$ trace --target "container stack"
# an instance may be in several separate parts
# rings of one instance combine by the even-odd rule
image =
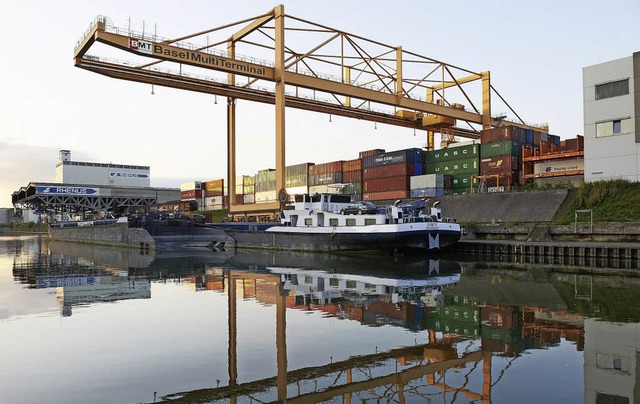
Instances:
[[[470,192],[472,181],[472,177],[480,174],[480,164],[479,157],[480,155],[479,144],[474,141],[470,142],[452,144],[448,147],[438,150],[425,152],[426,173],[450,176],[450,189],[452,194],[461,194]]]
[[[481,157],[480,174],[485,177],[486,184],[489,189],[496,186],[504,187],[518,185],[523,183],[522,168],[522,147],[529,147],[541,150],[557,150],[561,139],[557,136],[548,134],[538,131],[511,126],[504,126],[481,131],[481,137],[482,143],[480,153]]]
[[[445,195],[449,191],[452,189],[452,178],[450,175],[434,174],[422,174],[424,175],[412,176],[410,179],[410,196],[413,198],[419,198],[439,196]]]
[[[254,203],[267,203],[276,201],[276,169],[262,169],[255,176],[255,183],[254,187],[255,191],[254,198]]]
[[[244,204],[253,204],[255,201],[255,176],[242,176],[242,188],[243,200]]]
[[[202,206],[202,181],[190,181],[180,185],[181,195],[181,201],[190,201],[195,200],[198,205],[199,210]]]
[[[362,197],[362,158],[352,160],[344,161],[342,179],[345,186],[342,188],[341,193],[347,195],[351,195],[353,201],[360,201]]]
[[[222,178],[217,180],[207,181],[202,183],[202,187],[204,191],[204,210],[218,210],[224,208],[224,181]]]
[[[410,197],[409,186],[410,188],[410,177],[423,174],[423,153],[421,149],[415,148],[407,149],[366,156],[362,158],[362,162],[363,194],[362,199],[366,201],[372,201],[402,199]]]
[[[285,167],[285,187],[288,195],[298,195],[307,194],[309,191],[309,168],[313,166],[313,163],[303,163]]]
[[[482,143],[480,152],[481,156],[481,166],[480,174],[488,177],[484,179],[488,188],[513,186],[521,183],[521,166],[522,146],[535,144],[535,136],[533,130],[520,128],[513,126],[505,126],[482,131],[481,136]]]
[[[339,194],[343,186],[343,165],[344,161],[335,161],[326,163],[313,165],[309,166],[309,193],[326,193]]]

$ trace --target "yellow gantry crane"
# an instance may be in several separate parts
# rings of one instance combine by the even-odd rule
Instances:
[[[401,46],[391,46],[286,14],[282,4],[262,15],[172,39],[162,38],[153,33],[115,27],[106,17],[96,17],[74,51],[74,66],[115,78],[227,97],[227,181],[231,214],[279,210],[286,199],[285,184],[285,107],[289,107],[427,131],[427,149],[434,148],[434,133],[438,132],[470,138],[479,138],[479,131],[503,124],[511,124],[529,128],[508,105],[521,124],[494,119],[491,115],[491,95],[495,94],[507,104],[491,85],[489,72],[475,72],[404,50]],[[269,204],[235,205],[236,153],[236,99],[242,99],[275,105],[276,185],[280,201]],[[140,62],[123,61],[88,53],[96,42],[133,54]],[[238,51],[239,45],[248,48],[253,56],[242,56]],[[210,36],[221,36],[210,42]]]

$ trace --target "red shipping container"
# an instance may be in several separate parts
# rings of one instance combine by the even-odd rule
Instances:
[[[363,192],[369,192],[367,193],[376,192],[392,191],[399,190],[406,191],[410,189],[410,176],[395,176],[397,177],[380,178],[372,179],[363,181]]]
[[[500,156],[496,156],[487,158],[481,158],[480,163],[480,170],[481,174],[508,173],[520,169],[520,161],[519,156],[513,155],[504,155]]]
[[[404,191],[398,190],[396,191],[375,192],[369,193],[363,193],[363,197],[362,200],[367,201],[395,200],[400,199],[405,199],[410,197],[410,191]]]
[[[516,329],[517,323],[518,325],[517,311],[510,307],[499,307],[483,306],[480,310],[481,322],[494,328],[512,329]]]
[[[363,169],[363,180],[392,177],[401,176],[409,176],[413,175],[414,165],[413,163],[401,163],[385,166],[381,166],[371,167]]]
[[[344,161],[343,164],[343,170],[344,172],[353,171],[358,171],[362,170],[362,161],[359,157],[358,159]]]
[[[505,127],[500,127],[484,130],[481,133],[481,143],[491,143],[511,140],[518,141],[517,128],[512,126]]]
[[[211,197],[222,196],[223,194],[223,190],[221,189],[217,189],[213,190],[206,190],[205,192],[205,196],[207,197]]]
[[[383,149],[375,149],[371,150],[363,151],[359,152],[359,158],[362,159],[362,158],[376,155],[385,153],[385,150]]]
[[[197,189],[199,190],[193,190],[181,191],[181,198],[182,200],[191,199],[201,199],[202,197],[202,190]]]
[[[355,183],[362,182],[362,171],[358,170],[359,171],[344,171],[343,173],[343,177],[342,181],[345,183]]]
[[[343,171],[343,161],[335,161],[331,162],[309,166],[309,176],[312,176],[332,173],[339,172]]]

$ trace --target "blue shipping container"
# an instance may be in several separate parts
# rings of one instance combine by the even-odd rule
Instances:
[[[422,149],[416,148],[410,148],[412,149],[407,149],[384,153],[377,155],[364,157],[362,163],[362,167],[365,168],[388,165],[403,163],[423,163],[423,153]]]
[[[432,197],[439,196],[443,196],[445,193],[444,188],[423,188],[419,189],[411,190],[411,194],[410,194],[412,198]]]

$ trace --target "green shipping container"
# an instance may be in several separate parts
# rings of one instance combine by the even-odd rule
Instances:
[[[479,144],[464,145],[466,146],[450,147],[444,148],[439,150],[429,151],[425,153],[425,161],[427,164],[439,162],[459,160],[462,159],[467,159],[475,156],[477,158],[479,155]]]
[[[427,174],[445,174],[449,175],[462,174],[478,174],[480,169],[479,159],[477,155],[476,157],[474,157],[456,160],[435,162],[427,164]]]
[[[480,149],[480,154],[481,158],[493,157],[497,156],[508,155],[514,155],[521,156],[522,152],[522,145],[520,142],[512,141],[504,141],[500,142],[490,143],[485,143],[481,144]]]
[[[479,174],[475,173],[477,174],[461,174],[451,175],[452,183],[452,189],[466,188],[468,190],[470,186],[472,179],[471,177]]]

